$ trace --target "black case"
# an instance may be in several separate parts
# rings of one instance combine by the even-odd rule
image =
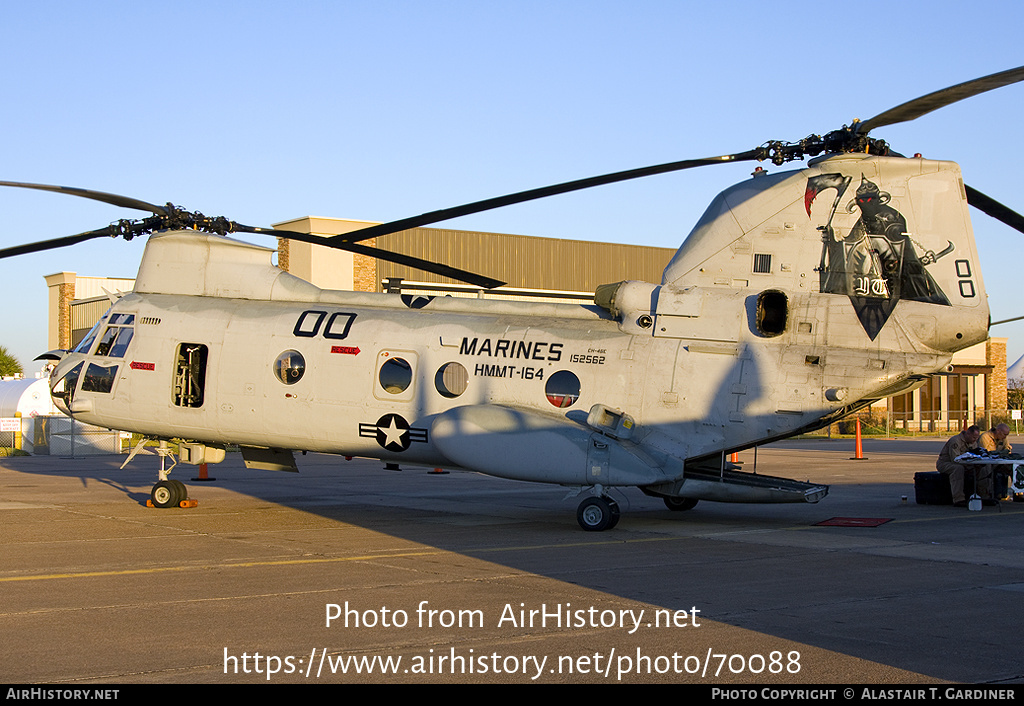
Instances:
[[[952,496],[948,477],[936,471],[931,472],[921,472],[915,473],[914,478],[915,495],[917,504],[941,505],[952,505]]]

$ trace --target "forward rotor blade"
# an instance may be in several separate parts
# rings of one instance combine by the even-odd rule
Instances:
[[[1004,320],[993,322],[990,323],[990,327],[996,325],[1003,324],[1020,320],[1024,319],[1024,315]]]
[[[607,184],[707,165],[763,159],[763,151],[755,149],[737,154],[675,162],[624,171],[567,182],[488,199],[365,228],[329,238],[325,244],[350,243],[422,226],[471,214],[515,204]]]
[[[487,289],[491,289],[505,285],[505,282],[495,279],[438,263],[434,263],[410,256],[352,243],[347,243],[341,248],[349,251],[417,269],[471,284]]]
[[[1024,216],[1016,212],[997,201],[965,184],[968,203],[988,215],[1019,231],[1024,233]]]
[[[249,232],[286,238],[348,251],[424,271],[488,289],[507,284],[499,280],[456,268],[410,256],[343,241],[332,243],[333,238],[325,238],[306,233],[247,226],[235,223],[233,232]]]
[[[0,181],[0,186],[4,186],[54,192],[76,196],[106,203],[117,206],[152,212],[150,213],[166,215],[168,209],[135,198],[103,192],[73,187],[6,181]]]
[[[111,236],[110,226],[79,234],[2,249],[0,249],[0,259],[69,246],[81,242],[91,239],[102,237],[107,237]]]
[[[937,109],[975,95],[1024,80],[1024,67],[1019,67],[955,85],[920,97],[890,109],[860,124],[857,132],[865,133],[879,127],[913,120]]]

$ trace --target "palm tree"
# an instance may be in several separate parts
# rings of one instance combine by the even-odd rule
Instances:
[[[21,364],[4,346],[0,346],[0,376],[11,376],[23,373],[23,369]]]

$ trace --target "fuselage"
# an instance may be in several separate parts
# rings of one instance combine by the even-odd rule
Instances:
[[[603,429],[591,417],[596,408],[629,418],[628,432],[610,435],[627,459],[621,482],[635,485],[680,476],[683,462],[813,429],[844,410],[912,387],[949,364],[953,352],[986,338],[988,312],[972,237],[951,163],[843,156],[808,168],[739,184],[718,198],[670,264],[660,285],[627,281],[599,307],[439,297],[414,303],[395,295],[322,290],[271,265],[269,250],[210,235],[171,233],[151,236],[134,292],[118,298],[91,338],[61,360],[52,377],[56,400],[83,421],[160,438],[182,438],[210,444],[318,451],[511,474],[483,448],[463,446],[455,434],[494,433],[494,455],[507,455],[530,443],[530,433],[551,429],[551,440],[523,453],[547,454]],[[902,237],[867,233],[849,194],[814,198],[821,174],[867,180],[865,169],[886,188],[893,211],[909,218],[918,249],[934,253],[948,242],[952,253],[931,261]],[[575,483],[576,470],[563,477],[552,468],[523,478]],[[579,473],[584,485],[594,451],[582,450]],[[488,417],[485,408],[511,410],[500,422]],[[908,274],[891,273],[893,256]],[[890,249],[872,260],[881,243]]]

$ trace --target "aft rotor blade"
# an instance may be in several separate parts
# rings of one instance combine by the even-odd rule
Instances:
[[[553,185],[488,199],[365,228],[329,238],[323,243],[340,247],[340,243],[350,243],[493,209],[570,192],[633,179],[708,165],[763,159],[763,151],[756,149],[736,154],[675,162],[607,174]]]
[[[1016,212],[997,201],[965,184],[968,203],[988,215],[1019,231],[1024,233],[1024,216]]]
[[[235,232],[243,231],[286,238],[348,251],[424,271],[488,289],[503,286],[505,282],[464,270],[406,255],[343,241],[332,243],[330,238],[325,238],[307,233],[263,228],[233,224]]]
[[[146,211],[156,214],[167,214],[167,208],[130,197],[114,194],[75,187],[4,181],[0,181],[0,186],[4,186],[46,191],[71,195],[102,202],[117,206]]]
[[[913,120],[937,109],[975,95],[1024,80],[1024,67],[1019,67],[962,83],[930,93],[895,107],[859,124],[858,132],[865,133],[879,127]]]
[[[101,229],[64,237],[2,249],[0,249],[0,259],[26,254],[60,248],[68,246],[91,239],[111,236],[111,230],[109,226]]]

